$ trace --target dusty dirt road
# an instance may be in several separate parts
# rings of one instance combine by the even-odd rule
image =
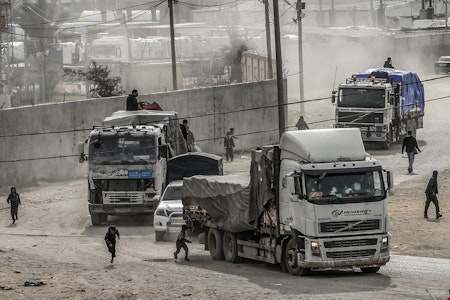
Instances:
[[[262,263],[250,262],[231,264],[221,261],[213,261],[199,243],[189,244],[191,262],[174,262],[172,255],[174,248],[173,241],[155,243],[151,218],[110,218],[106,225],[95,227],[91,226],[86,197],[87,187],[85,179],[53,183],[41,182],[31,187],[17,187],[24,204],[19,208],[19,220],[12,226],[6,200],[10,187],[0,187],[0,299],[227,299],[237,298],[254,299],[432,299],[427,290],[438,299],[447,299],[450,280],[423,279],[409,274],[385,275],[382,268],[379,274],[363,274],[359,272],[322,273],[309,277],[295,277],[280,271],[278,267]],[[450,110],[450,101],[429,103],[425,127],[418,133],[423,153],[417,157],[417,172],[412,176],[405,175],[405,160],[399,160],[399,145],[394,146],[391,152],[377,152],[376,157],[380,156],[384,166],[394,171],[399,183],[396,187],[396,194],[389,199],[392,227],[391,249],[393,254],[450,259],[450,213],[448,197],[450,193],[449,177],[450,163],[448,156],[450,125],[445,113]],[[433,168],[439,168],[439,192],[443,217],[440,221],[423,219],[424,189]],[[121,236],[118,246],[118,256],[114,264],[109,264],[109,257],[103,239],[107,227],[112,224],[118,226]],[[306,120],[325,119],[333,114],[327,102],[322,106],[311,104]],[[225,172],[230,172],[247,169],[249,159],[240,155],[233,163],[224,163]],[[26,281],[43,281],[43,286],[23,286]],[[445,84],[445,93],[450,95],[450,87]],[[327,127],[322,122],[312,128]],[[428,215],[433,216],[433,205]]]
[[[321,274],[310,277],[296,277],[283,273],[276,267],[262,263],[248,262],[237,264],[213,261],[199,243],[189,243],[191,262],[173,261],[174,242],[170,241],[155,243],[151,219],[143,217],[137,218],[111,217],[106,225],[95,227],[91,226],[85,198],[86,180],[76,180],[66,182],[52,183],[43,182],[34,187],[18,188],[23,204],[19,209],[19,219],[15,225],[11,224],[8,207],[2,203],[0,227],[0,259],[1,263],[0,282],[0,299],[172,299],[176,298],[193,299],[227,299],[241,297],[248,299],[359,299],[367,298],[378,299],[427,299],[426,288],[442,298],[447,294],[447,287],[440,282],[399,277],[395,278],[378,274],[369,275],[356,272],[333,274]],[[414,180],[408,181],[397,187],[397,196],[391,198],[389,206],[392,218],[392,253],[450,259],[450,239],[446,238],[450,229],[450,221],[447,216],[447,203],[443,203],[444,218],[439,221],[422,219],[424,178],[418,177]],[[103,237],[109,224],[117,225],[122,237],[118,244],[118,256],[114,264],[110,264]],[[248,159],[242,158],[232,163],[225,163],[225,170],[239,169],[248,164]],[[43,281],[46,285],[33,287],[24,287],[26,281]],[[441,194],[449,194],[450,190],[447,184],[441,186]],[[8,190],[5,186],[1,191],[1,198],[5,199]],[[447,178],[450,174],[447,169],[441,176]]]

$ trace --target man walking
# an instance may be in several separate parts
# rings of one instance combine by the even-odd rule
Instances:
[[[10,204],[11,208],[11,216],[14,224],[17,219],[18,221],[18,206],[21,205],[20,197],[18,193],[17,194],[16,189],[15,187],[11,187],[10,193],[7,199],[7,203]]]
[[[428,219],[428,214],[427,214],[429,206],[432,201],[435,206],[436,212],[436,219],[442,218],[442,214],[440,214],[439,203],[437,198],[438,190],[438,185],[437,181],[438,171],[434,170],[436,171],[433,171],[432,176],[429,181],[427,187],[425,191],[426,196],[426,200],[424,214],[424,218]]]
[[[109,252],[111,253],[111,259],[110,263],[113,263],[114,259],[117,256],[115,255],[116,249],[115,250],[116,243],[116,235],[118,239],[120,239],[120,235],[118,229],[114,226],[110,226],[104,238]]]
[[[403,139],[402,150],[402,154],[404,153],[405,149],[407,154],[409,163],[408,168],[408,172],[411,173],[413,172],[413,165],[415,154],[422,151],[419,148],[416,140],[412,135],[412,130],[408,131],[408,135]]]

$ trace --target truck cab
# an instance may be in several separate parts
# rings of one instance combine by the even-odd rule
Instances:
[[[393,182],[385,183],[381,164],[366,153],[357,129],[350,130],[322,132],[291,132],[285,133],[280,142],[280,207],[279,211],[281,228],[295,238],[297,253],[297,269],[323,269],[353,267],[359,267],[365,272],[374,272],[389,261],[389,219],[387,207],[387,185],[391,187]],[[322,145],[325,138],[332,144],[342,146],[331,149],[324,149]],[[345,140],[346,144],[339,143],[339,140]]]
[[[88,139],[88,154],[89,160],[88,174],[89,194],[88,198],[90,215],[94,226],[106,221],[108,215],[139,213],[150,214],[154,212],[165,184],[167,150],[164,146],[164,140],[162,136],[162,128],[154,126],[120,126],[116,127],[103,127],[94,129]]]

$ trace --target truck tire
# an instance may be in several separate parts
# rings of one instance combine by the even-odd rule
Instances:
[[[230,233],[232,232],[225,231],[223,235],[223,249],[224,257],[227,262],[234,263],[238,263],[239,261],[238,253],[237,236],[235,233]]]
[[[283,262],[289,274],[294,275],[298,275],[302,276],[309,275],[310,273],[310,269],[306,268],[299,267],[297,263],[298,251],[296,242],[292,239],[290,239],[287,244],[285,249],[284,256],[284,262]]]
[[[371,267],[367,268],[360,268],[363,273],[377,273],[379,271],[380,267]]]
[[[208,232],[208,246],[210,254],[211,257],[215,260],[224,260],[223,243],[223,233],[221,230],[214,228],[210,228]]]
[[[97,213],[91,213],[91,222],[93,226],[96,226],[101,225],[102,221],[102,217],[101,214]]]
[[[155,231],[155,241],[163,241],[165,234],[165,232],[163,231]]]

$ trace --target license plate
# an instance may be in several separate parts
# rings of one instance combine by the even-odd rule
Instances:
[[[344,265],[354,265],[355,263],[355,261],[351,260],[346,260],[348,261],[344,261]]]
[[[129,212],[129,208],[115,208],[115,212],[120,213],[124,213]]]

